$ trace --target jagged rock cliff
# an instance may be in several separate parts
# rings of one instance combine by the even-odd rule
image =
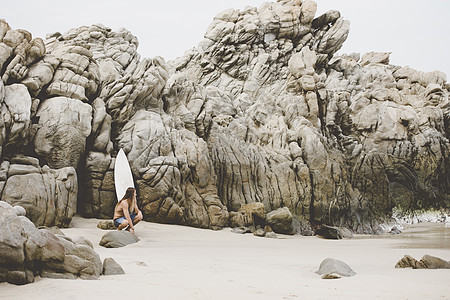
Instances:
[[[2,200],[24,206],[31,220],[39,224],[65,226],[75,212],[73,199],[77,198],[78,212],[86,216],[106,218],[112,216],[115,199],[113,175],[114,158],[119,148],[123,148],[128,157],[138,187],[139,203],[146,220],[218,229],[231,224],[242,205],[255,202],[263,203],[266,213],[285,207],[296,217],[313,223],[345,226],[357,232],[372,233],[377,221],[389,215],[393,207],[408,209],[448,207],[450,200],[449,192],[450,110],[448,99],[449,85],[445,74],[437,71],[428,73],[389,64],[389,53],[335,55],[347,38],[351,25],[335,10],[316,17],[316,2],[309,0],[279,0],[259,7],[225,11],[216,16],[200,44],[175,61],[165,62],[163,58],[142,59],[137,51],[138,39],[125,29],[114,31],[101,25],[87,26],[48,36],[45,42],[24,30],[13,30],[4,20],[0,24],[0,62],[2,79],[0,83],[1,123],[0,139]],[[24,176],[44,186],[33,191],[17,176]],[[37,196],[42,202],[38,214],[31,204]]]

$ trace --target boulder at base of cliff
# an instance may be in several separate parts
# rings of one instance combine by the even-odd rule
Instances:
[[[345,228],[336,227],[332,226],[322,225],[316,232],[317,235],[323,237],[321,238],[330,239],[335,239],[350,238],[354,237],[351,231]]]
[[[288,208],[287,207],[283,207],[273,211],[267,214],[266,219],[266,223],[271,227],[274,232],[282,234],[288,234],[292,235],[294,234],[294,230],[292,220],[293,220],[292,215]]]

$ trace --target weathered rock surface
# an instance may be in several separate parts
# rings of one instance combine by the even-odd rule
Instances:
[[[122,267],[112,258],[105,258],[103,262],[103,266],[102,275],[118,275],[125,274],[125,273]]]
[[[3,18],[0,22],[1,31],[0,38],[0,69],[2,69],[1,80],[6,83],[23,80],[22,79],[27,75],[28,67],[41,58],[45,52],[45,45],[41,38],[32,39],[31,33],[22,29],[16,30],[12,29]]]
[[[446,261],[440,258],[428,255],[424,255],[421,260],[420,260],[427,270],[428,269],[450,269],[450,261]]]
[[[229,224],[230,227],[264,227],[265,223],[266,215],[264,204],[257,202],[254,203],[251,203],[242,205],[240,209],[236,212],[232,212],[230,215]]]
[[[57,236],[45,229],[37,229],[31,221],[24,216],[17,216],[13,207],[4,201],[0,201],[0,242],[0,283],[5,281],[15,284],[24,284],[34,282],[36,276],[55,278],[70,278],[97,279],[102,271],[102,265],[98,255],[84,238],[80,238],[74,242],[70,238],[63,236]]]
[[[52,168],[60,168],[68,166],[77,167],[80,159],[85,151],[87,138],[91,132],[92,107],[89,105],[77,100],[64,97],[53,97],[42,102],[36,114],[40,121],[34,140],[34,148],[37,154],[45,158],[48,164]]]
[[[351,269],[352,268],[342,261],[336,259],[330,258],[326,258],[328,259],[323,260],[319,267],[319,271],[316,271],[317,274],[322,275],[322,279],[337,279],[341,277],[341,276],[350,277],[354,276],[357,274]]]
[[[231,232],[239,234],[251,233],[252,232],[250,228],[244,227],[236,227],[238,228],[233,228],[231,231]]]
[[[274,239],[278,238],[278,237],[275,232],[271,231],[273,232],[266,232],[265,237],[268,238],[274,238]]]
[[[402,231],[395,226],[393,226],[391,230],[389,232],[390,234],[395,235],[402,233],[400,232]]]
[[[317,229],[315,233],[319,236],[320,236],[326,239],[335,239],[352,238],[353,236],[351,232],[351,231],[346,228],[342,228],[333,226],[322,225],[319,229]]]
[[[116,152],[122,147],[130,162],[138,191],[139,201],[145,220],[217,229],[227,226],[251,226],[240,209],[244,205],[262,205],[266,214],[282,209],[278,222],[286,227],[280,230],[270,224],[276,232],[292,233],[289,224],[294,217],[316,224],[345,227],[359,233],[374,233],[378,231],[377,222],[390,214],[395,206],[404,210],[450,207],[449,150],[450,120],[449,87],[445,73],[437,71],[427,73],[390,64],[387,51],[336,56],[349,34],[350,24],[337,10],[315,17],[317,6],[313,0],[281,1],[263,3],[260,8],[229,9],[216,16],[198,46],[186,52],[184,56],[169,62],[160,57],[142,59],[137,51],[138,39],[125,29],[114,31],[102,25],[85,26],[50,35],[45,42],[24,30],[14,30],[4,21],[0,21],[0,188],[9,193],[24,180],[12,180],[18,176],[38,177],[47,164],[52,169],[74,168],[78,181],[78,212],[87,217],[111,218],[115,203],[113,169]],[[10,161],[18,154],[36,158],[35,167],[16,167]],[[72,216],[68,212],[65,220],[30,218],[47,225],[67,224]],[[26,204],[21,204],[29,216],[35,215]],[[54,179],[43,177],[42,186]],[[17,175],[9,176],[10,164]],[[312,233],[306,225],[301,232]]]
[[[18,216],[25,216],[26,214],[26,210],[21,206],[17,205],[13,207],[14,213]]]
[[[114,226],[114,222],[111,220],[102,220],[98,222],[97,227],[104,230],[114,230],[117,228]]]
[[[266,234],[265,230],[261,228],[260,228],[256,230],[253,234],[258,237],[264,237]]]
[[[93,280],[98,278],[102,272],[102,263],[98,254],[93,250],[91,245],[87,245],[83,242],[74,243],[70,238],[59,238],[59,240],[63,246],[65,255],[64,260],[60,262],[50,261],[44,263],[41,273],[41,277],[70,279],[77,278]]]
[[[412,257],[408,255],[405,255],[403,258],[396,263],[395,268],[405,268],[422,269],[424,268],[423,264],[422,264],[418,261]]]
[[[13,152],[16,147],[22,147],[26,146],[30,138],[32,106],[32,99],[25,85],[17,83],[4,86],[4,96],[1,100],[1,117],[2,123],[0,134],[0,142],[3,150],[10,153]],[[0,85],[4,85],[2,81]]]
[[[424,255],[420,261],[418,261],[412,257],[408,255],[406,255],[400,260],[399,260],[395,266],[395,268],[401,268],[424,269],[450,269],[450,261],[446,261],[440,258],[428,255]]]
[[[12,205],[18,205],[25,208],[27,217],[37,226],[54,226],[67,227],[76,211],[78,187],[76,171],[73,167],[66,167],[59,169],[50,169],[47,165],[41,168],[37,159],[31,157],[19,156],[14,156],[9,164],[9,162],[4,161],[2,171],[6,174],[4,182],[0,177],[0,186],[2,191],[1,198],[4,201]]]
[[[266,221],[267,224],[272,228],[274,232],[278,233],[287,234],[294,234],[294,229],[292,223],[292,215],[288,208],[284,207],[273,211],[267,214]]]
[[[124,230],[123,231],[119,231],[115,230],[117,231],[110,231],[103,235],[99,243],[99,245],[107,248],[116,248],[123,247],[130,244],[135,243],[139,241],[139,238],[135,235],[129,232]]]

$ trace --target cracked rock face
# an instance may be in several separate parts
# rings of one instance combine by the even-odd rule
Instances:
[[[56,235],[45,229],[37,229],[31,221],[24,216],[17,216],[12,206],[3,201],[0,201],[0,226],[2,229],[0,232],[0,282],[7,282],[15,284],[24,284],[34,282],[35,276],[54,278],[66,278],[75,279],[79,277],[83,279],[98,279],[102,271],[102,263],[97,253],[93,250],[92,245],[87,245],[82,241],[73,241],[68,237],[61,235]]]
[[[335,56],[348,34],[349,24],[334,10],[314,19],[315,7],[312,1],[280,1],[265,4],[258,9],[229,10],[217,15],[205,36],[205,40],[183,58],[174,62],[177,79],[184,75],[195,85],[218,88],[228,94],[236,112],[214,117],[214,112],[206,139],[212,150],[212,157],[218,177],[218,193],[230,211],[237,211],[242,204],[255,201],[264,203],[268,212],[285,206],[295,214],[308,218],[313,222],[343,225],[355,231],[372,233],[377,231],[376,219],[389,213],[393,206],[411,207],[448,205],[448,193],[440,187],[449,187],[445,167],[448,163],[449,145],[445,117],[448,113],[448,92],[445,74],[438,72],[425,73],[389,65],[389,53],[370,53],[363,55]],[[198,132],[192,125],[195,119],[189,116],[189,109],[181,110],[179,103],[175,111],[183,111],[179,121]],[[192,94],[191,99],[198,102],[198,94]],[[208,98],[203,106],[207,116]],[[191,102],[183,98],[182,104]]]
[[[34,148],[37,154],[45,158],[49,166],[53,168],[59,168],[69,166],[76,168],[82,155],[84,154],[86,146],[86,140],[91,132],[92,108],[91,106],[74,99],[63,97],[54,97],[45,100],[40,105],[36,115],[39,119],[39,123],[34,140]]]
[[[266,3],[258,8],[230,9],[218,14],[208,28],[203,41],[180,58],[169,62],[160,57],[140,59],[137,38],[125,29],[114,31],[102,25],[85,26],[47,36],[47,40],[33,39],[28,31],[11,29],[6,22],[0,21],[0,111],[1,189],[5,196],[21,186],[17,176],[40,177],[42,186],[65,185],[69,197],[55,197],[56,207],[77,207],[79,213],[89,217],[111,218],[116,204],[113,171],[116,153],[123,148],[129,160],[138,190],[139,205],[146,220],[216,229],[243,222],[238,211],[246,204],[260,203],[267,214],[278,210],[276,224],[291,224],[293,219],[309,220],[313,229],[323,224],[344,227],[360,233],[378,232],[377,221],[391,214],[392,208],[413,209],[448,207],[450,131],[449,85],[445,74],[438,71],[426,73],[390,64],[388,52],[373,52],[365,54],[336,55],[348,36],[351,24],[336,10],[316,17],[316,2],[309,0],[281,0]],[[70,167],[79,184],[77,189],[63,176],[46,176],[48,167],[56,171]],[[35,159],[34,167],[20,167],[11,160],[19,154]],[[72,210],[66,209],[63,217],[47,218],[49,225],[70,223]],[[39,191],[28,191],[27,199],[32,199]],[[41,198],[51,202],[52,192]],[[65,204],[72,198],[78,199],[76,204]]]
[[[50,169],[47,165],[41,168],[37,159],[28,157],[22,157],[18,156],[11,159],[11,164],[3,163],[2,168],[0,172],[7,175],[6,181],[0,181],[0,185],[3,191],[1,199],[9,204],[22,206],[26,211],[26,216],[37,226],[53,226],[68,227],[72,218],[76,211],[77,201],[77,193],[78,187],[76,171],[73,167],[66,167],[59,169]]]

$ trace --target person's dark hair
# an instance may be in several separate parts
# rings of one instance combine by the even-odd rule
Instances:
[[[123,197],[120,201],[127,199],[132,199],[134,196],[135,190],[136,189],[132,187],[128,187],[126,191],[124,196]]]
[[[131,201],[131,205],[129,205],[129,211],[130,213],[134,212],[134,210],[136,202],[135,191],[136,191],[135,188],[131,187],[128,187],[122,199],[118,202],[116,206],[120,204],[122,201],[130,199]]]

